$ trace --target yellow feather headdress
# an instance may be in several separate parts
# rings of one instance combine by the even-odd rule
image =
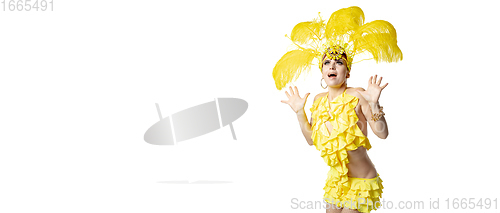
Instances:
[[[316,58],[321,71],[323,57],[334,59],[343,58],[347,63],[347,67],[350,72],[351,64],[366,60],[373,59],[377,62],[396,62],[402,60],[403,56],[401,51],[397,45],[397,37],[395,28],[389,22],[382,20],[378,20],[364,24],[364,14],[360,7],[352,6],[354,7],[345,8],[338,10],[331,15],[327,23],[319,17],[311,21],[298,23],[293,29],[289,38],[290,38],[297,48],[286,53],[282,57],[276,64],[273,70],[273,76],[277,89],[280,90],[289,83],[296,80],[303,71],[308,71]],[[362,53],[370,53],[372,57],[353,62],[353,57]]]

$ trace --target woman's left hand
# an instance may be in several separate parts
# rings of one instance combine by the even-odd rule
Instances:
[[[373,76],[371,76],[368,82],[368,86],[366,90],[364,91],[357,91],[370,103],[377,103],[381,93],[381,91],[389,84],[387,83],[382,86],[380,86],[382,79],[382,77],[381,76],[379,80],[377,80],[377,76],[376,74],[374,79]]]

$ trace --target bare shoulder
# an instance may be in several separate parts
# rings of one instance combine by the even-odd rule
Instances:
[[[357,97],[361,102],[364,102],[365,100],[363,96],[359,93],[357,92],[360,91],[365,91],[365,89],[361,87],[350,87],[352,88],[347,88],[347,89],[346,93],[353,96]]]
[[[365,91],[365,89],[361,87],[351,87],[353,88],[349,88],[351,89],[359,91]]]
[[[319,98],[326,96],[327,92],[323,92],[325,93],[320,93],[315,96],[314,101],[315,101]]]

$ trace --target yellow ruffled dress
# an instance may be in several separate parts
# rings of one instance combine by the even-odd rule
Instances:
[[[326,181],[324,199],[326,202],[335,204],[340,207],[355,209],[361,212],[369,212],[380,207],[380,200],[383,188],[382,181],[379,176],[371,179],[357,178],[348,177],[348,169],[346,165],[349,163],[347,151],[355,150],[359,147],[364,146],[368,151],[371,147],[369,140],[362,132],[357,125],[358,119],[355,110],[358,102],[358,98],[345,92],[338,96],[328,104],[328,95],[316,100],[311,108],[312,116],[314,122],[312,126],[312,139],[317,150],[321,151],[321,156],[330,168]],[[325,122],[329,121],[333,127],[330,133],[327,128]]]

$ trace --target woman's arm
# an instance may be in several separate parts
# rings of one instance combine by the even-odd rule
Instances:
[[[298,119],[301,130],[306,140],[309,145],[313,145],[313,142],[311,137],[312,131],[311,127],[312,119],[311,117],[311,123],[307,122],[307,117],[304,108],[304,106],[308,96],[311,93],[307,93],[304,97],[305,98],[300,98],[297,87],[295,86],[293,91],[291,86],[290,89],[290,94],[287,93],[289,92],[285,92],[289,100],[287,101],[282,100],[281,102],[284,103],[289,104],[289,105],[296,114],[296,115]],[[318,97],[316,95],[315,99]]]
[[[311,137],[312,133],[312,130],[311,125],[307,120],[307,117],[304,109],[300,109],[298,113],[296,113],[299,123],[301,130],[303,134],[306,139],[307,143],[311,146],[313,145],[313,142]],[[311,118],[311,122],[312,124],[312,116]]]
[[[307,120],[305,110],[302,108],[302,110],[298,110],[300,111],[296,113],[298,118],[300,127],[303,134],[306,139],[307,143],[311,146],[315,144],[314,143],[311,136],[312,136],[312,132],[313,118],[311,114],[311,118],[309,123]],[[313,104],[321,95],[322,94],[317,94],[319,95],[316,95],[313,101]]]
[[[378,102],[374,103],[370,103],[364,99],[360,100],[362,102],[361,106],[362,112],[370,126],[374,134],[378,136],[378,137],[382,139],[386,139],[388,135],[388,128],[387,123],[383,115],[379,120],[375,121],[372,120],[372,113],[380,113],[380,106]],[[364,91],[365,90],[361,88],[361,90],[363,90]]]
[[[381,76],[379,80],[377,80],[377,75],[374,76],[376,78],[370,77],[368,84],[368,89],[365,91],[364,89],[360,88],[357,89],[358,93],[364,97],[359,99],[359,104],[361,104],[362,111],[374,134],[378,136],[379,138],[383,139],[387,138],[388,134],[388,128],[387,123],[383,115],[376,121],[372,120],[373,114],[381,113],[381,108],[378,101],[382,90],[389,84],[387,83],[381,87],[380,85],[382,78]]]

